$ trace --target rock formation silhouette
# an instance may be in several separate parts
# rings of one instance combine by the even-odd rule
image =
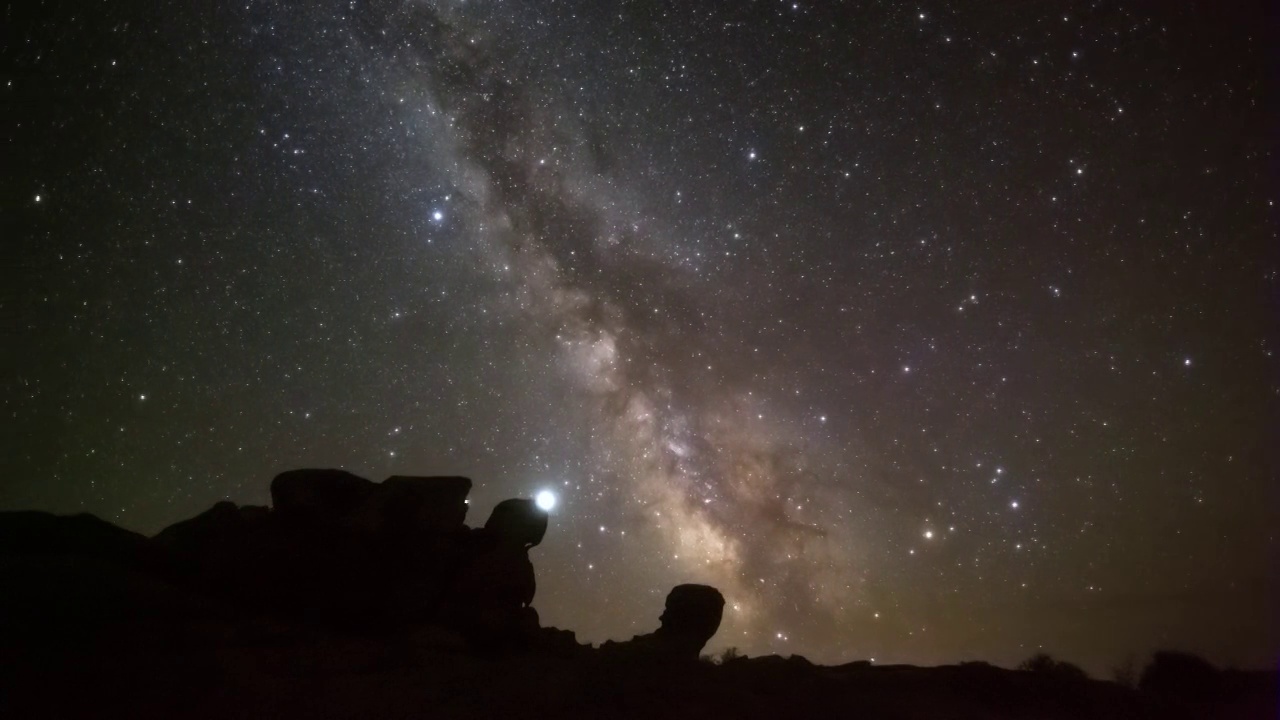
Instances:
[[[381,483],[375,483],[342,470],[324,469],[302,469],[284,472],[276,476],[271,485],[273,512],[281,518],[353,532],[405,540],[431,534],[452,532],[463,526],[467,511],[466,499],[472,486],[470,479],[463,477],[435,476],[391,476]]]
[[[1162,653],[1143,676],[1139,690],[1071,674],[1005,670],[979,662],[939,668],[882,667],[863,661],[835,667],[817,666],[798,656],[732,659],[719,665],[697,659],[721,623],[725,599],[714,587],[686,583],[670,590],[656,631],[593,649],[566,630],[542,627],[533,605],[537,588],[530,552],[548,533],[549,516],[527,498],[501,501],[481,528],[466,527],[468,478],[393,476],[378,484],[340,469],[281,472],[271,484],[272,507],[239,506],[225,501],[148,539],[88,515],[61,517],[39,512],[0,512],[0,714],[4,717],[210,717],[592,717],[776,718],[856,715],[869,718],[980,717],[999,718],[1274,717],[1276,674],[1220,671],[1193,657]]]
[[[721,621],[725,602],[721,593],[714,587],[696,584],[684,584],[675,587],[667,596],[664,610],[660,617],[660,627],[653,633],[637,636],[625,643],[606,643],[601,649],[609,653],[622,653],[659,660],[679,662],[697,661],[705,644],[715,635]]]
[[[472,642],[485,647],[522,646],[534,642],[539,626],[538,614],[530,606],[537,591],[533,566],[527,551],[541,542],[547,530],[548,515],[528,499],[510,499],[501,502],[495,507],[484,527],[471,533],[468,544],[468,556],[450,594],[453,607],[450,617]]]
[[[170,559],[168,578],[177,584],[255,612],[287,617],[304,616],[313,623],[351,629],[372,629],[424,623],[447,628],[485,646],[521,645],[538,629],[537,614],[529,607],[537,589],[528,550],[543,540],[549,517],[529,500],[515,499],[500,502],[483,528],[471,529],[464,524],[471,481],[467,478],[394,476],[378,484],[342,470],[306,469],[281,473],[271,482],[272,508],[240,507],[225,502],[192,519],[167,528],[154,538]]]

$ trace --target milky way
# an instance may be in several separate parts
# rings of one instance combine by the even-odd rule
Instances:
[[[575,408],[577,432],[587,432],[583,461],[589,470],[586,484],[566,482],[571,494],[599,483],[618,499],[607,508],[643,549],[620,549],[607,562],[638,566],[636,578],[649,587],[683,578],[715,583],[731,598],[725,637],[760,636],[769,626],[801,626],[821,637],[846,620],[844,608],[858,603],[856,548],[848,531],[852,503],[838,494],[823,494],[797,432],[757,411],[765,408],[720,365],[744,367],[726,354],[741,351],[743,343],[721,318],[679,303],[691,295],[725,294],[719,279],[702,277],[681,253],[675,232],[646,216],[625,180],[600,170],[601,159],[573,117],[573,101],[557,96],[555,74],[504,56],[501,42],[450,11],[421,18],[411,13],[410,27],[439,29],[428,43],[406,42],[404,85],[423,92],[426,132],[445,141],[422,161],[440,166],[459,195],[465,236],[498,284],[494,311],[512,317],[530,346],[547,352],[571,391],[565,402]],[[461,68],[455,78],[442,77],[441,68]]]
[[[474,478],[473,525],[501,498],[555,491],[552,530],[534,554],[541,619],[595,642],[653,629],[666,591],[682,581],[716,584],[729,602],[715,647],[842,661],[1013,663],[1044,650],[1098,672],[1159,646],[1187,647],[1223,662],[1266,663],[1275,649],[1275,458],[1265,430],[1274,408],[1274,196],[1266,182],[1274,114],[1263,98],[1262,38],[1256,18],[1064,4],[981,10],[955,5],[750,3],[745,5],[437,2],[314,4],[251,3],[210,9],[117,7],[82,16],[21,16],[5,88],[13,160],[3,212],[19,239],[17,295],[3,304],[18,341],[8,346],[6,471],[0,506],[88,512],[148,533],[224,499],[264,504],[271,475],[294,466],[341,466],[377,479],[393,474],[465,474]]]

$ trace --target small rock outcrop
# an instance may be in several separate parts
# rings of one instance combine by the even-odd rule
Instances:
[[[675,646],[691,649],[695,657],[702,648],[716,633],[722,619],[725,598],[715,587],[697,584],[684,584],[673,588],[666,600],[664,611],[660,618],[661,625],[655,634]]]
[[[613,654],[639,656],[671,661],[696,661],[705,644],[714,636],[721,622],[725,601],[722,594],[714,587],[696,584],[684,584],[674,587],[667,597],[664,610],[660,618],[661,625],[655,632],[634,637],[631,641],[620,643],[606,643],[601,649]]]

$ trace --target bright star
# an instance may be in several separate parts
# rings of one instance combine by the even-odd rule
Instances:
[[[437,210],[433,212],[431,217],[434,221],[439,222],[443,220],[444,216],[442,211]]]
[[[535,502],[537,506],[544,511],[550,511],[555,507],[557,500],[556,495],[552,492],[548,490],[543,490],[538,492],[535,498]]]

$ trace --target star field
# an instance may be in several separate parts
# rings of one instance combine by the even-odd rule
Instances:
[[[394,474],[463,474],[474,478],[471,524],[506,496],[535,496],[553,515],[546,541],[534,551],[541,620],[597,642],[653,629],[666,592],[681,581],[716,584],[729,601],[715,646],[840,662],[857,659],[924,664],[980,659],[1008,665],[1045,650],[1101,675],[1124,659],[1164,647],[1191,649],[1221,663],[1268,664],[1276,657],[1276,458],[1274,98],[1266,87],[1267,20],[1257,11],[1138,4],[409,2],[249,3],[192,7],[118,3],[77,13],[47,4],[16,12],[4,49],[6,282],[3,507],[89,513],[149,533],[224,500],[265,505],[270,477],[290,467],[343,467],[376,480]]]

